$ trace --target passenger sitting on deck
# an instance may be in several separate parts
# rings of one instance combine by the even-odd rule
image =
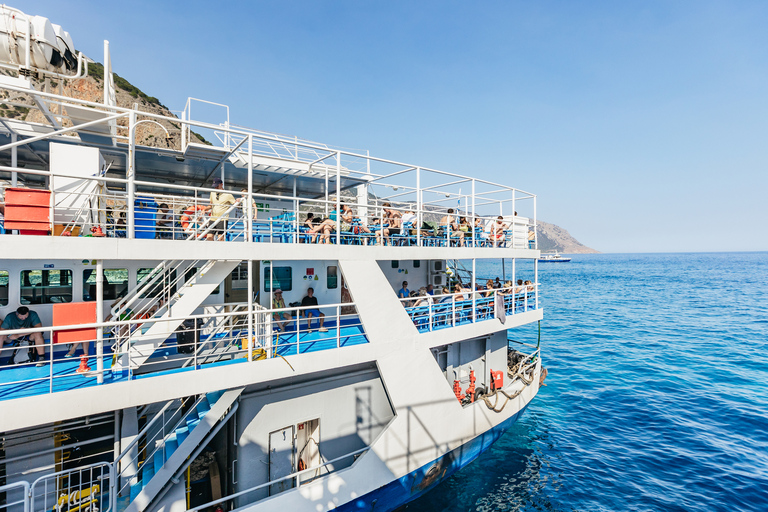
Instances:
[[[515,293],[522,293],[524,290],[523,281],[522,279],[518,279],[517,281],[517,285],[515,289]]]
[[[410,290],[406,287],[408,286],[408,282],[407,281],[403,281],[402,283],[402,287],[397,293],[398,298],[402,299],[410,297]]]
[[[387,202],[382,205],[383,212],[381,222],[387,226],[376,232],[377,240],[377,245],[380,245],[384,243],[385,239],[392,235],[397,235],[401,234],[402,221],[402,217],[401,213],[391,208],[391,204]]]
[[[315,306],[315,309],[308,309],[303,311],[307,317],[307,324],[308,332],[312,332],[311,321],[312,317],[315,316],[319,318],[319,332],[327,332],[328,330],[323,325],[325,316],[316,306],[318,306],[318,302],[317,298],[313,296],[314,290],[311,286],[307,290],[307,295],[302,299],[301,304],[302,307],[308,307]]]
[[[169,207],[167,203],[163,203],[158,206],[156,225],[157,228],[156,233],[156,239],[168,239],[172,238],[173,218],[173,212]]]
[[[32,311],[27,306],[20,306],[16,311],[7,315],[0,326],[0,330],[9,330],[35,328],[43,327],[41,321],[36,312]],[[36,351],[32,353],[37,355],[37,360],[41,360],[45,358],[44,343],[42,332],[34,332],[26,335],[22,334],[0,335],[0,351],[6,339],[15,340],[28,336],[34,342]],[[40,367],[45,365],[44,361],[39,361],[36,366]]]
[[[279,330],[284,332],[286,329],[286,321],[291,321],[292,319],[290,315],[286,311],[282,311],[273,313],[273,318],[276,322]],[[282,294],[282,289],[277,289],[273,291],[274,296],[272,302],[272,309],[282,309],[286,307]]]
[[[305,220],[301,226],[306,229],[308,233],[311,233],[314,228],[320,223],[320,219],[314,216],[313,212],[308,212]],[[309,243],[315,243],[317,239],[317,234],[312,234],[309,238]]]
[[[224,240],[227,229],[227,222],[228,216],[227,212],[230,206],[236,204],[236,200],[232,194],[222,192],[223,188],[223,181],[218,177],[213,180],[213,187],[219,191],[210,193],[211,213],[211,225],[207,234],[207,240],[214,240],[214,235],[219,240]]]
[[[447,232],[450,233],[450,237],[457,237],[459,240],[459,245],[462,246],[464,245],[464,233],[459,229],[459,225],[453,216],[454,211],[451,207],[447,211],[447,215],[443,216],[440,221],[439,226]]]
[[[503,216],[498,216],[495,222],[491,228],[491,232],[490,237],[494,244],[494,247],[504,246],[505,236],[505,230],[508,226],[503,222]]]
[[[494,288],[495,288],[493,280],[489,279],[487,279],[485,290],[482,295],[485,297],[492,297],[494,294]]]
[[[441,288],[441,293],[443,296],[439,302],[442,303],[451,302],[452,298],[450,294],[450,290],[446,287],[445,286]]]
[[[426,287],[421,287],[418,291],[417,296],[416,294],[417,299],[413,305],[414,307],[423,306],[427,306],[433,304],[432,296],[427,293]]]

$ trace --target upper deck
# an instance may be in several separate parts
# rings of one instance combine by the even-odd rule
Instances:
[[[189,100],[180,119],[34,91],[15,78],[0,85],[4,105],[30,107],[22,98],[32,99],[44,122],[34,123],[7,118],[0,119],[0,179],[5,180],[4,188],[33,188],[49,206],[31,209],[16,196],[6,199],[5,232],[18,228],[18,233],[76,237],[92,248],[110,245],[81,240],[92,233],[98,238],[164,240],[158,247],[169,254],[189,251],[188,243],[168,244],[172,241],[200,242],[205,241],[240,242],[237,246],[311,244],[337,246],[336,250],[322,249],[332,259],[339,251],[396,258],[426,252],[448,258],[495,257],[537,257],[536,195],[507,186],[440,170],[370,156],[365,153],[230,125],[228,112],[220,125],[194,119],[196,100]],[[137,145],[137,131],[151,127],[165,134],[164,148]],[[211,145],[195,143],[199,131],[216,141]],[[215,189],[214,180],[220,180],[223,188]],[[299,251],[272,249],[279,254]],[[50,247],[74,247],[71,242]],[[375,251],[356,248],[379,246]],[[307,221],[308,213],[320,221]]]

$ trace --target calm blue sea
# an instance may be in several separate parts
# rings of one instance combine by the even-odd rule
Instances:
[[[768,512],[768,253],[577,255],[570,264],[543,263],[539,265],[546,319],[542,322],[542,355],[550,376],[523,418],[484,455],[422,498],[405,507],[415,511],[751,511]],[[535,340],[535,329],[528,328],[514,334],[522,340]],[[492,265],[485,273],[501,273]]]

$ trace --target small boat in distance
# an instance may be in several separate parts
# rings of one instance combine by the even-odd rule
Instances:
[[[559,253],[555,252],[554,253],[542,254],[538,259],[539,262],[570,262],[571,258],[561,256]]]

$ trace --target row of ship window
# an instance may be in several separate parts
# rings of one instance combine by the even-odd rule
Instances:
[[[21,270],[18,284],[20,288],[20,303],[23,305],[73,302],[73,271],[69,269]],[[104,300],[114,300],[122,296],[128,291],[129,275],[128,269],[104,269]],[[269,292],[270,275],[273,274],[272,289],[292,290],[292,268],[287,266],[276,266],[271,268],[267,266],[264,270],[264,291]],[[92,301],[96,300],[96,278],[95,269],[84,269],[82,273],[82,301]],[[10,273],[6,270],[0,270],[0,306],[7,306],[9,301]],[[164,283],[160,282],[146,293],[142,294],[142,298],[159,295],[163,287],[176,280],[175,270],[165,276]],[[327,266],[326,284],[328,289],[335,289],[338,285],[338,273],[337,266]],[[247,282],[247,265],[240,265],[232,274],[233,281]],[[140,282],[153,272],[154,268],[139,268],[136,273],[136,284]],[[185,282],[194,275],[196,269],[191,269],[185,277]],[[213,291],[213,294],[220,294],[220,287]]]

